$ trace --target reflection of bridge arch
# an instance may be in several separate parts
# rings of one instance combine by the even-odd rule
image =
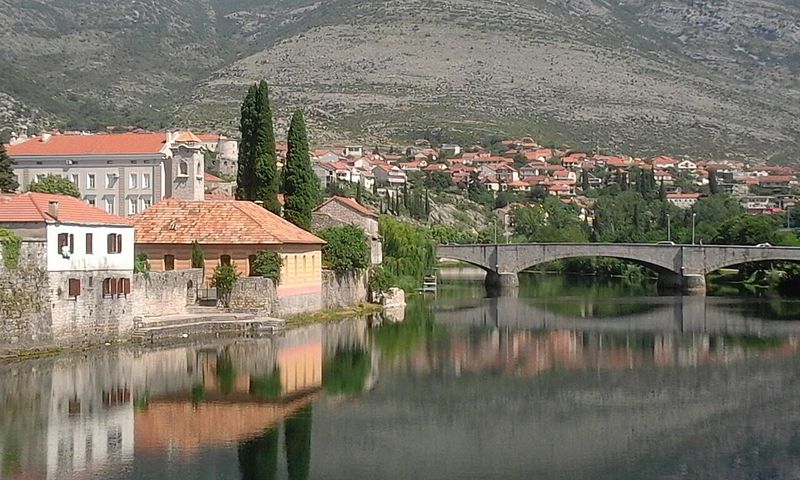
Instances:
[[[724,308],[726,301],[721,299],[708,300],[702,297],[685,297],[676,299],[663,297],[653,298],[653,308],[643,312],[607,318],[564,314],[547,309],[546,305],[523,301],[515,297],[496,297],[484,299],[473,299],[440,305],[436,312],[437,323],[488,327],[538,329],[573,329],[586,331],[615,332],[665,332],[776,335],[800,334],[800,321],[767,321],[752,317],[735,310]]]

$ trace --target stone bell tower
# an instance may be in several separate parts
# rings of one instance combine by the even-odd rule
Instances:
[[[170,189],[167,196],[191,200],[203,200],[205,195],[204,188],[204,159],[201,140],[190,131],[175,133],[170,146],[172,153],[170,177]]]

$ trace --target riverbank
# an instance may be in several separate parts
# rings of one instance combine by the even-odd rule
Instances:
[[[282,320],[282,328],[258,332],[247,330],[230,330],[226,328],[214,329],[192,333],[180,332],[154,336],[148,339],[143,338],[138,331],[134,331],[130,337],[113,341],[86,342],[70,345],[42,345],[34,347],[28,347],[0,349],[0,364],[26,360],[38,359],[61,355],[98,351],[107,348],[137,345],[155,345],[162,346],[177,345],[188,340],[195,341],[199,339],[227,337],[232,338],[259,335],[268,336],[284,329],[288,330],[318,323],[327,323],[352,318],[357,318],[381,312],[383,307],[377,304],[360,304],[354,307],[344,308],[291,316],[285,319],[268,319],[271,321]],[[167,325],[165,329],[176,330],[173,326]],[[254,323],[262,320],[253,319]],[[149,332],[154,327],[148,327]]]

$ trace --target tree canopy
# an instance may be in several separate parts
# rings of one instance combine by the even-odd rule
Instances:
[[[31,183],[28,188],[28,191],[33,192],[67,195],[77,198],[81,198],[81,194],[77,186],[71,180],[55,175],[49,175],[37,182]]]
[[[272,115],[269,99],[269,89],[267,83],[263,80],[249,88],[241,106],[240,129],[241,140],[239,149],[236,197],[241,200],[262,201],[263,207],[279,215],[281,208],[277,196],[279,185],[279,179],[276,161],[276,153]]]
[[[6,152],[4,145],[0,141],[0,192],[15,192],[19,186],[17,177],[13,170],[13,162]]]
[[[283,181],[285,196],[284,217],[291,222],[309,231],[312,223],[312,211],[318,203],[320,196],[320,181],[312,169],[306,127],[302,112],[298,110],[293,115],[288,132],[287,145],[287,155],[283,173]]]

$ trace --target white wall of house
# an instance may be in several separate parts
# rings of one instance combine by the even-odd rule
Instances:
[[[134,264],[134,230],[132,226],[98,226],[61,223],[48,225],[46,230],[47,240],[47,267],[49,272],[120,270],[132,271]],[[72,253],[66,256],[59,251],[58,236],[62,233],[71,234],[73,241]],[[107,240],[109,234],[122,234],[122,249],[120,253],[108,253],[107,249],[108,245]],[[92,253],[87,255],[87,234],[92,234]]]

